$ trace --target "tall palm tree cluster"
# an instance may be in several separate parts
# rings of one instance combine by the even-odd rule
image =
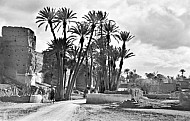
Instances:
[[[124,59],[134,56],[134,54],[126,47],[126,43],[131,40],[134,36],[130,34],[130,32],[123,31],[119,32],[119,27],[117,26],[115,21],[108,19],[108,13],[100,11],[90,11],[83,17],[84,21],[81,22],[77,21],[76,13],[68,8],[61,8],[57,9],[49,7],[46,7],[39,11],[36,23],[38,23],[38,28],[45,24],[45,31],[50,28],[53,38],[48,44],[49,46],[48,50],[52,52],[56,56],[57,64],[57,70],[58,75],[57,88],[58,96],[60,100],[66,99],[70,99],[73,88],[76,81],[77,76],[82,66],[85,66],[88,73],[86,74],[88,82],[85,87],[91,87],[92,79],[95,83],[95,89],[100,92],[104,92],[106,90],[115,90],[119,81],[123,64]],[[117,47],[110,44],[112,40],[117,40],[118,42],[122,42],[122,47]],[[67,69],[70,69],[69,79],[66,79],[66,73]],[[57,37],[57,33],[61,31],[63,37]],[[116,62],[120,60],[119,68],[116,68]],[[78,40],[79,44],[75,44]]]

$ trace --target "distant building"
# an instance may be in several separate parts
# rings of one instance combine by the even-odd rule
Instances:
[[[178,77],[177,80],[177,84],[179,84],[181,89],[190,89],[190,78],[188,78]]]
[[[2,45],[3,39],[4,38],[0,37],[0,80],[2,80],[3,68],[3,50]]]
[[[0,37],[0,78],[0,82],[7,78],[21,84],[31,84],[31,78],[42,69],[43,56],[42,54],[35,51],[36,47],[36,37],[34,33],[31,29],[22,27],[17,27],[6,26],[2,27],[2,37]]]
[[[58,78],[57,61],[57,57],[56,59],[55,53],[54,53],[50,50],[45,50],[47,51],[43,51],[43,66],[42,70],[44,79],[44,82],[48,84],[57,85],[58,81],[57,83]],[[90,84],[88,77],[88,73],[87,70],[88,70],[86,66],[82,65],[80,71],[79,69],[78,75],[76,79],[75,88],[79,90],[85,90],[88,84],[89,86]],[[67,85],[70,73],[70,71],[71,70],[67,69],[66,76],[66,85]]]
[[[45,51],[43,51],[43,65],[42,69],[44,80],[44,82],[49,84],[56,85],[57,85],[58,76],[57,65],[57,60],[55,55],[56,54],[51,51],[47,50]]]
[[[186,80],[182,81],[179,81],[176,83],[180,84],[180,88],[183,89],[190,89],[190,82]]]

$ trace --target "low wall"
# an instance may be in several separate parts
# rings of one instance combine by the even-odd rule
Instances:
[[[42,99],[44,98],[40,95],[31,95],[30,98],[30,103],[40,103],[44,101]]]
[[[131,95],[117,94],[101,94],[97,93],[99,94],[91,93],[93,94],[87,94],[87,96],[86,103],[91,104],[101,104],[108,103],[117,102],[121,102],[125,100],[129,100],[131,99]]]
[[[8,96],[0,97],[0,101],[5,102],[21,103],[41,103],[42,101],[42,96],[40,95],[33,95],[29,96]],[[45,99],[44,103],[46,101]]]
[[[147,97],[151,99],[169,99],[171,97],[170,94],[144,94],[143,96]]]
[[[5,97],[0,97],[0,101],[4,102],[8,102],[21,103],[28,103],[30,99],[30,96],[19,96],[21,97],[17,96],[3,96]]]
[[[108,94],[130,94],[130,92],[128,91],[106,91],[103,93]]]

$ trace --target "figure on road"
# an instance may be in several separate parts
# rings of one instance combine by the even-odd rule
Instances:
[[[51,102],[53,102],[54,104],[55,100],[55,91],[54,87],[51,87],[50,98]]]

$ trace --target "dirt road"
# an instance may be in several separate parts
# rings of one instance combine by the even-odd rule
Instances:
[[[156,120],[163,121],[190,121],[189,112],[189,111],[170,110],[166,109],[136,109],[124,108],[120,107],[117,103],[109,104],[85,104],[86,100],[85,99],[82,99],[78,100],[66,101],[58,102],[54,103],[56,104],[42,103],[38,103],[40,104],[35,103],[27,104],[28,103],[22,104],[11,104],[7,106],[2,106],[3,110],[13,110],[10,112],[15,112],[14,114],[19,116],[15,116],[15,118],[10,118],[11,116],[10,114],[8,118],[3,118],[3,120],[12,121],[16,119],[16,121],[132,121],[130,120],[136,121],[140,121],[144,120],[151,121],[158,121]],[[30,112],[30,113],[25,114],[25,116],[21,115],[18,113],[19,109],[21,110]],[[36,106],[40,106],[39,108],[35,108]],[[35,111],[30,111],[30,110],[34,110]]]
[[[85,103],[87,101],[84,99],[80,100],[65,101],[59,102],[55,102],[53,105],[41,108],[36,112],[21,118],[17,119],[17,121],[71,121],[73,120],[72,117],[77,108],[81,104]]]

